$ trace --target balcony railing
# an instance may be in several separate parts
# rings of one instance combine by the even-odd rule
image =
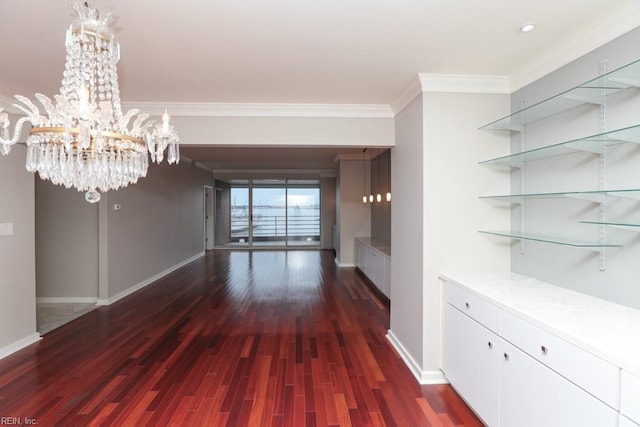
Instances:
[[[320,218],[316,215],[292,215],[288,217],[281,215],[262,215],[253,217],[253,238],[267,238],[308,237],[319,239],[320,233]],[[249,221],[248,217],[235,217],[231,216],[231,229],[233,238],[248,237],[249,233]]]

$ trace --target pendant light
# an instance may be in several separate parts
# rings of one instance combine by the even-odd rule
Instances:
[[[372,170],[373,162],[371,157],[369,161],[370,167],[370,189],[369,202],[372,203],[373,203],[375,198],[373,192],[373,174]]]
[[[376,200],[378,203],[382,201],[382,197],[380,191],[380,158],[381,154],[378,154],[377,159],[376,157],[377,171],[377,191]]]
[[[363,192],[362,201],[365,205],[367,203],[366,186],[366,156],[365,154],[367,149],[365,148],[362,150],[363,154],[363,159],[362,163],[363,173]]]
[[[387,171],[387,188],[386,199],[389,203],[391,200],[391,169],[391,165],[390,150],[388,150],[389,154],[388,166]]]

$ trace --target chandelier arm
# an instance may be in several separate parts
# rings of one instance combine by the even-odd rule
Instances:
[[[13,137],[9,139],[5,139],[0,136],[0,144],[10,146],[14,145],[17,143],[20,136],[25,122],[32,123],[29,117],[23,117],[16,121],[14,129]]]

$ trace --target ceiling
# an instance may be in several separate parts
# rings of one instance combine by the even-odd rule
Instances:
[[[521,84],[536,77],[531,70],[546,72],[539,64],[554,68],[640,24],[640,9],[636,0],[250,0],[97,0],[90,3],[102,10],[112,10],[118,18],[116,34],[122,49],[119,71],[121,96],[124,102],[259,103],[391,105],[400,97],[418,73],[492,75],[507,76]],[[58,92],[64,63],[64,33],[73,16],[67,0],[0,1],[1,26],[0,96],[11,97],[16,93],[31,97],[36,92],[52,95]],[[330,153],[298,152],[295,161],[301,164],[335,156],[334,150]],[[517,30],[526,21],[537,21],[538,28],[526,35]],[[183,153],[195,159],[207,160],[207,152],[184,149]],[[228,161],[240,164],[247,149]],[[262,153],[270,166],[275,160]],[[232,149],[225,156],[233,157]]]

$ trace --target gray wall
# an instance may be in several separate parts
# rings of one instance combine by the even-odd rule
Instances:
[[[211,174],[189,164],[182,163],[170,166],[165,163],[159,165],[151,164],[147,177],[139,180],[137,184],[103,195],[101,215],[100,219],[102,230],[101,236],[106,235],[107,241],[106,258],[101,257],[101,268],[106,268],[108,285],[106,298],[112,299],[182,262],[203,253],[204,249],[204,185],[214,185]],[[122,209],[116,212],[113,208],[118,203]],[[105,290],[105,286],[102,282],[102,294]],[[101,300],[106,297],[100,294]]]
[[[512,252],[512,271],[640,309],[640,289],[635,268],[640,257],[640,242],[638,233],[606,227],[605,234],[607,241],[624,244],[623,249],[609,249],[605,251],[605,271],[599,271],[599,253],[556,246],[526,242],[524,255],[520,253],[520,245],[514,245]],[[636,48],[640,43],[640,28],[596,50],[513,94],[512,109],[516,109],[523,103],[529,105],[578,85],[599,75],[602,60],[606,60],[606,70],[613,70],[640,58]],[[541,161],[529,162],[526,167],[524,189],[520,184],[519,174],[514,173],[512,179],[512,192],[541,192],[598,190],[600,174],[600,157],[588,154],[576,154]],[[527,232],[583,240],[598,240],[599,226],[580,224],[581,220],[599,220],[599,205],[585,201],[562,199],[537,199],[526,201],[525,227]],[[532,124],[526,130],[524,141],[525,150],[600,133],[600,110],[598,106],[584,106]],[[639,188],[640,152],[637,144],[625,144],[606,150],[606,189]],[[640,89],[630,89],[608,98],[606,109],[607,130],[640,124]],[[640,201],[607,199],[605,217],[609,220],[640,222]],[[519,211],[513,209],[512,228],[520,228]],[[520,141],[517,135],[513,137],[512,150],[520,150]]]
[[[321,204],[321,249],[332,249],[332,228],[336,221],[336,177],[321,177],[320,182]]]
[[[392,257],[390,331],[405,348],[416,365],[417,370],[422,370],[424,332],[423,315],[423,216],[424,167],[423,162],[423,95],[421,94],[396,117],[395,133],[396,145],[393,149],[391,162],[392,181],[395,188],[402,188],[411,191],[397,191],[393,194],[391,234]]]
[[[229,184],[220,180],[215,180],[215,217],[214,221],[215,225],[215,245],[223,245],[229,243],[231,239],[231,226],[230,222],[231,208],[231,193]]]
[[[393,192],[391,222],[392,259],[391,280],[391,325],[389,333],[392,341],[398,341],[406,352],[404,356],[415,375],[424,383],[445,381],[439,369],[442,296],[439,275],[447,271],[506,271],[510,263],[510,244],[496,244],[478,233],[481,228],[502,229],[509,225],[509,210],[497,209],[478,198],[481,194],[508,191],[508,175],[478,165],[478,161],[496,156],[509,149],[509,135],[497,136],[478,130],[478,126],[496,115],[504,115],[509,109],[509,96],[480,93],[446,93],[425,91],[398,115],[396,125],[396,145],[391,151]]]
[[[37,339],[35,309],[35,299],[34,190],[34,177],[24,169],[25,146],[14,146],[9,156],[0,156],[0,223],[13,223],[13,235],[0,236],[0,358],[13,351]]]
[[[336,257],[339,267],[354,267],[354,237],[370,237],[371,218],[369,204],[362,203],[363,177],[361,160],[343,160],[339,160],[337,179],[336,193],[338,198],[336,205],[338,244],[336,251]]]
[[[371,238],[390,245],[391,243],[391,203],[386,201],[386,194],[390,186],[390,171],[391,159],[390,150],[386,150],[371,160],[371,187],[377,195],[378,191],[382,196],[382,203],[375,202],[370,205],[371,211]]]
[[[84,198],[84,194],[73,189],[67,189],[36,178],[35,182],[36,202],[35,220],[36,228],[36,296],[40,302],[61,302],[96,301],[98,296],[98,205],[87,203]]]

